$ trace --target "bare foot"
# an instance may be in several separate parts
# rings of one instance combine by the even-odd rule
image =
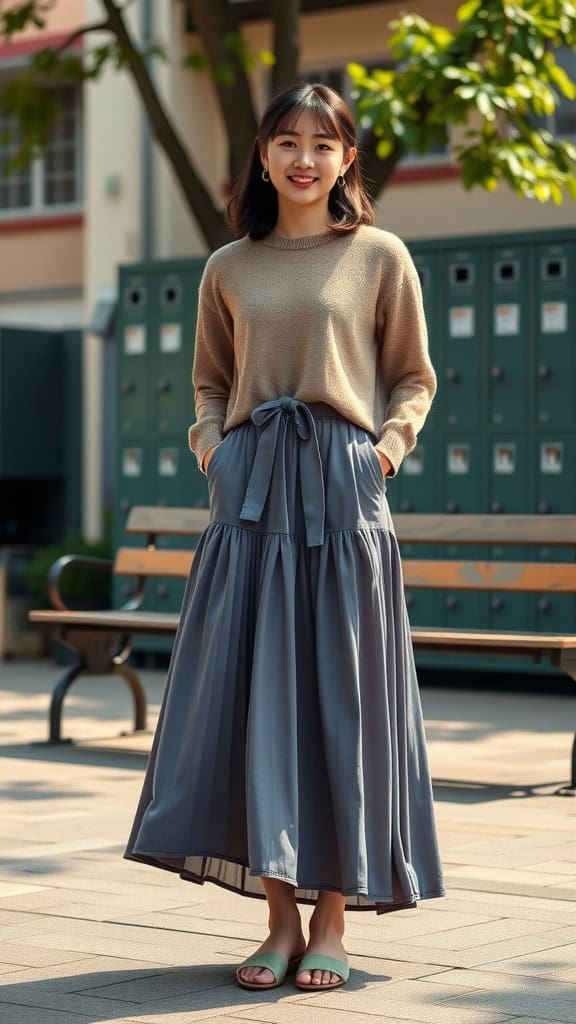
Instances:
[[[302,929],[299,911],[294,905],[293,911],[286,912],[281,920],[275,924],[269,921],[270,934],[256,952],[278,952],[282,954],[289,960],[303,956],[306,946],[306,941]],[[243,981],[260,984],[273,984],[275,977],[270,969],[251,966],[239,971],[239,976]]]
[[[321,954],[347,963],[347,955],[342,942],[344,931],[344,921],[324,920],[316,911],[310,921],[310,939],[306,952]],[[336,984],[342,977],[332,971],[315,969],[311,971],[305,970],[297,974],[297,981],[299,985],[308,986],[312,988],[325,987]]]

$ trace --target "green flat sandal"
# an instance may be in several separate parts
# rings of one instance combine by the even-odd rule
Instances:
[[[339,975],[339,981],[327,984],[305,984],[299,983],[296,979],[296,985],[299,989],[307,991],[323,991],[343,986],[347,982],[350,972],[350,967],[346,962],[327,956],[315,953],[305,954],[298,966],[297,973],[298,975],[306,970],[310,971],[317,970],[328,971]]]
[[[278,952],[261,952],[253,955],[247,959],[236,969],[236,980],[239,986],[245,989],[256,990],[269,990],[282,985],[288,972],[296,970],[302,958],[296,957],[288,961],[285,956]],[[240,977],[240,972],[249,967],[257,967],[270,970],[274,976],[275,980],[269,983],[248,982]]]

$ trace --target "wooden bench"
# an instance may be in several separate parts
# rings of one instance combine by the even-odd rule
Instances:
[[[121,609],[105,612],[74,612],[67,610],[60,594],[59,581],[63,569],[74,560],[70,555],[57,561],[50,571],[50,596],[55,609],[30,612],[30,620],[54,630],[61,641],[78,652],[78,664],[69,669],[55,687],[50,706],[50,743],[69,742],[61,740],[61,714],[65,695],[77,675],[114,672],[123,677],[132,690],[135,706],[135,730],[146,729],[145,697],[136,674],[126,663],[134,635],[175,635],[179,615],[140,611],[147,578],[188,576],[194,551],[158,547],[158,538],[196,538],[208,523],[208,510],[139,507],[131,510],[126,526],[127,534],[144,536],[145,546],[120,548],[113,563],[104,563],[116,575],[137,577],[136,595]],[[535,516],[515,515],[436,515],[400,514],[393,516],[400,545],[438,545],[535,546],[576,551],[576,516],[560,515]],[[411,590],[440,588],[450,591],[468,591],[576,594],[576,564],[568,562],[532,561],[480,561],[440,558],[417,558],[403,553],[403,577],[408,596]],[[571,679],[576,680],[576,621],[574,634],[489,630],[412,627],[412,640],[416,651],[520,658],[562,669]],[[576,734],[572,749],[570,785],[557,790],[559,795],[576,795]]]

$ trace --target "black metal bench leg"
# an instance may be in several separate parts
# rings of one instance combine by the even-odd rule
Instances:
[[[145,693],[137,675],[126,663],[114,665],[114,672],[125,680],[131,691],[134,703],[134,731],[142,731],[146,730],[147,724],[147,709]]]
[[[73,739],[64,739],[61,735],[61,722],[64,699],[68,691],[77,677],[84,671],[85,665],[83,661],[79,661],[65,672],[54,687],[51,697],[49,716],[49,738],[45,741],[36,741],[33,745],[52,745],[73,744]]]
[[[565,796],[569,796],[573,797],[576,796],[576,733],[573,738],[571,761],[571,781],[570,786],[562,787],[555,791],[555,795]]]

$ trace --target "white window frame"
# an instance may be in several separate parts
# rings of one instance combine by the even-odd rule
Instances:
[[[79,195],[73,202],[52,204],[44,202],[45,170],[44,153],[29,164],[31,192],[31,201],[29,205],[16,207],[0,208],[0,222],[27,219],[31,217],[48,219],[54,217],[82,212],[84,208],[84,133],[83,98],[81,86],[61,84],[60,88],[70,88],[74,90],[76,107],[77,130],[74,142],[76,165],[76,180]],[[0,182],[5,179],[2,175]]]

